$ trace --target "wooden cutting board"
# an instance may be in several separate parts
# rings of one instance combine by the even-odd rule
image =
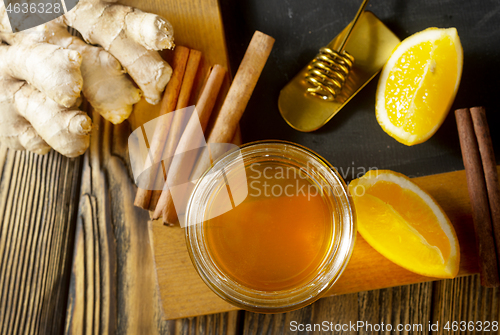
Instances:
[[[168,228],[154,221],[150,225],[151,237],[153,242],[158,281],[165,317],[169,319],[228,311],[236,308],[219,298],[204,284],[192,265],[186,248],[183,228]],[[447,214],[454,226],[459,240],[461,255],[459,276],[474,274],[479,272],[473,225],[465,175],[464,170],[416,178],[412,180],[431,194],[442,207]],[[391,262],[373,249],[358,234],[352,257],[344,273],[327,295],[343,294],[435,280],[437,279],[419,275],[406,270]]]
[[[204,284],[192,265],[186,248],[183,229],[165,227],[158,221],[149,221],[150,236],[156,267],[157,279],[164,319],[172,319],[227,311],[237,309],[218,297]],[[216,63],[224,66],[229,69],[229,65],[220,10],[217,0],[146,1],[128,0],[124,3],[136,6],[143,10],[161,14],[171,21],[175,30],[176,44],[200,50],[205,55],[201,70],[205,72],[208,67]],[[461,257],[460,276],[479,272],[470,210],[464,170],[448,173],[418,178],[413,180],[426,190],[439,202],[454,224],[461,245]],[[358,235],[351,260],[344,274],[328,294],[341,294],[435,280],[408,271],[390,262],[374,250]],[[138,109],[131,118],[132,128],[157,115],[157,108],[143,104],[144,108]],[[229,87],[227,81],[224,91]]]

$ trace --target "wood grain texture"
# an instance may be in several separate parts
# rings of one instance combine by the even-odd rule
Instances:
[[[0,298],[0,334],[60,334],[64,327],[67,293],[70,277],[71,248],[74,234],[74,219],[76,215],[76,199],[79,182],[79,159],[68,159],[54,152],[42,157],[35,154],[10,150],[0,145]]]
[[[164,312],[167,319],[173,319],[220,312],[234,310],[237,308],[217,297],[201,280],[192,264],[187,251],[183,229],[176,227],[166,227],[161,223],[156,221],[151,223],[152,239],[159,288]]]
[[[496,321],[500,321],[500,312],[499,308],[500,298],[500,290],[497,288],[488,288],[482,287],[479,275],[474,275],[455,279],[436,282],[434,284],[433,311],[432,322],[440,324],[439,330],[434,334],[454,334],[458,333],[465,334],[485,334],[487,333],[498,334],[500,331],[491,331],[491,326],[489,332],[480,331],[476,325],[476,331],[457,331],[455,332],[443,329],[447,322],[460,321],[472,322],[477,324],[478,321],[483,323],[486,321],[491,322]]]
[[[66,328],[67,334],[80,333],[96,334],[105,333],[134,334],[183,333],[186,327],[192,331],[202,332],[212,329],[225,329],[229,335],[233,333],[234,314],[225,314],[215,317],[205,317],[188,322],[166,322],[162,320],[170,310],[170,304],[160,305],[153,254],[149,239],[149,234],[155,235],[164,231],[165,227],[160,224],[160,231],[148,230],[149,213],[132,205],[136,191],[128,161],[127,140],[131,130],[129,124],[134,129],[139,125],[157,116],[158,108],[142,102],[134,111],[129,123],[114,127],[95,113],[91,116],[96,125],[91,137],[91,145],[83,160],[82,186],[78,217],[74,259]],[[216,0],[187,0],[175,2],[126,0],[121,2],[143,10],[160,14],[171,21],[175,29],[176,44],[199,50],[203,56],[200,73],[205,74],[210,65],[217,64],[227,68],[228,62],[221,17]],[[223,97],[229,86],[229,75],[221,89]],[[172,55],[168,50],[162,54],[167,59]],[[214,109],[219,110],[222,99],[218,100]],[[192,269],[191,264],[186,263],[181,269]],[[168,241],[166,245],[171,246],[176,241]],[[197,329],[191,328],[194,321]],[[177,301],[171,304],[179,305]]]
[[[174,320],[167,323],[169,326],[161,330],[161,334],[184,335],[203,335],[207,334],[228,335],[238,334],[237,330],[240,326],[241,312],[232,311],[234,312],[214,314],[197,317]]]
[[[219,298],[204,284],[190,264],[190,260],[184,241],[184,231],[179,228],[173,228],[167,229],[161,225],[153,224],[153,242],[158,273],[158,281],[166,318],[176,318],[234,310],[235,308]],[[478,266],[469,198],[468,197],[466,179],[464,171],[457,171],[447,173],[416,178],[412,180],[432,195],[445,211],[455,227],[461,250],[461,260],[459,276],[478,273]],[[352,257],[344,273],[327,295],[351,293],[436,280],[433,278],[422,276],[404,269],[393,263],[374,250],[358,233]]]
[[[283,314],[267,315],[245,312],[244,335],[265,334],[297,334],[293,325],[302,324],[312,324],[310,332],[305,328],[299,334],[323,334],[327,333],[344,334],[414,334],[420,332],[400,332],[396,330],[398,324],[420,324],[424,328],[432,318],[431,304],[433,293],[432,282],[358,293],[324,298],[303,309]],[[394,331],[376,331],[372,326],[382,324],[391,326]],[[365,322],[359,331],[352,331],[350,326],[359,321]],[[325,321],[327,329],[322,329]],[[341,328],[335,330],[336,325]],[[423,335],[429,333],[424,331]]]
[[[155,334],[163,327],[156,289],[156,280],[147,227],[148,212],[132,206],[136,191],[126,159],[127,147],[127,138],[130,130],[127,124],[113,126],[94,112],[92,116],[95,126],[92,136],[90,149],[83,158],[82,185],[75,241],[74,258],[66,324],[66,333],[71,334],[100,334],[107,333],[136,334],[140,333]]]
[[[366,326],[358,331],[336,331],[332,332],[306,331],[298,332],[302,334],[323,334],[327,333],[346,334],[476,334],[488,333],[498,334],[498,331],[483,332],[479,331],[448,331],[444,329],[447,321],[486,322],[500,321],[499,308],[500,290],[481,287],[478,274],[454,279],[423,283],[332,297],[321,299],[312,305],[300,310],[283,314],[267,315],[245,312],[244,323],[244,335],[263,334],[297,334],[292,330],[290,322],[294,321],[305,324],[320,324],[325,321],[335,324],[347,324],[359,321],[373,325],[378,324],[391,325],[392,331],[375,331]],[[401,331],[397,329],[398,325],[417,327],[421,326],[421,331],[416,328]],[[429,323],[435,324],[439,322],[439,330],[434,332],[429,331]]]

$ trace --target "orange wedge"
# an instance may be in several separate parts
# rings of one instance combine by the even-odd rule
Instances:
[[[434,199],[404,175],[388,170],[371,170],[362,177],[352,181],[349,186],[349,190],[354,202],[357,217],[358,231],[361,235],[374,249],[393,262],[406,269],[422,275],[440,278],[452,278],[456,276],[459,270],[460,256],[458,241],[454,229],[446,215]]]
[[[455,98],[460,81],[463,63],[463,52],[456,28],[446,29],[430,28],[406,38],[398,45],[382,70],[376,93],[376,117],[383,130],[398,141],[409,146],[424,142],[434,134],[443,122]]]

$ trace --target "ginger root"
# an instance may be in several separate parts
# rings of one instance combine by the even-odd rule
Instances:
[[[80,70],[82,60],[81,55],[77,52],[46,43],[22,43],[11,46],[1,43],[0,51],[0,139],[10,147],[19,150],[28,150],[41,154],[47,153],[51,147],[64,155],[71,157],[81,155],[87,148],[89,144],[89,134],[91,127],[91,120],[86,114],[73,107],[78,101],[83,82]]]
[[[52,22],[13,35],[2,0],[0,3],[0,141],[17,150],[28,150],[41,154],[47,153],[51,147],[65,156],[74,157],[83,154],[89,145],[89,135],[92,125],[90,118],[78,109],[81,91],[92,107],[106,119],[115,124],[121,123],[130,115],[134,104],[138,102],[143,94],[149,103],[159,103],[162,93],[171,76],[172,68],[160,57],[157,50],[173,47],[173,30],[169,22],[154,14],[146,13],[134,8],[100,0],[81,0],[73,10]],[[79,31],[87,42],[100,46],[91,45],[68,33],[67,24]],[[136,82],[137,88],[126,73]]]
[[[160,101],[162,93],[172,74],[172,69],[160,56],[156,51],[173,47],[173,30],[171,25],[164,19],[156,15],[143,12],[131,7],[114,4],[114,1],[106,2],[99,0],[83,0],[78,3],[76,7],[64,16],[65,23],[79,31],[88,43],[100,45],[120,62],[143,92],[147,101],[152,104],[156,104]]]

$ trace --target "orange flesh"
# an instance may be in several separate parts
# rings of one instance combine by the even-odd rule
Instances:
[[[439,248],[444,259],[447,260],[450,254],[450,247],[449,240],[440,226],[438,221],[435,215],[432,211],[420,197],[412,191],[403,188],[397,184],[384,181],[380,181],[375,184],[366,190],[366,194],[372,195],[389,204],[414,228],[424,237],[431,246],[435,246]],[[411,203],[411,207],[407,206]]]
[[[386,110],[391,123],[412,134],[427,134],[443,121],[450,107],[457,80],[457,59],[455,47],[450,37],[446,36],[445,38],[432,42],[423,42],[408,49],[397,61],[387,80],[386,87]]]
[[[286,168],[277,164],[265,163],[246,169],[249,191],[247,198],[239,205],[224,214],[205,221],[204,230],[207,247],[214,261],[220,269],[242,285],[256,290],[267,291],[283,290],[293,288],[310,281],[316,274],[330,247],[333,231],[333,217],[325,200],[313,190],[307,196],[310,180],[298,178],[298,170],[294,169],[296,174],[283,172]],[[215,207],[224,197],[215,196],[211,207]],[[287,190],[288,195],[278,193],[290,184]],[[263,173],[265,168],[268,168],[265,177]]]

